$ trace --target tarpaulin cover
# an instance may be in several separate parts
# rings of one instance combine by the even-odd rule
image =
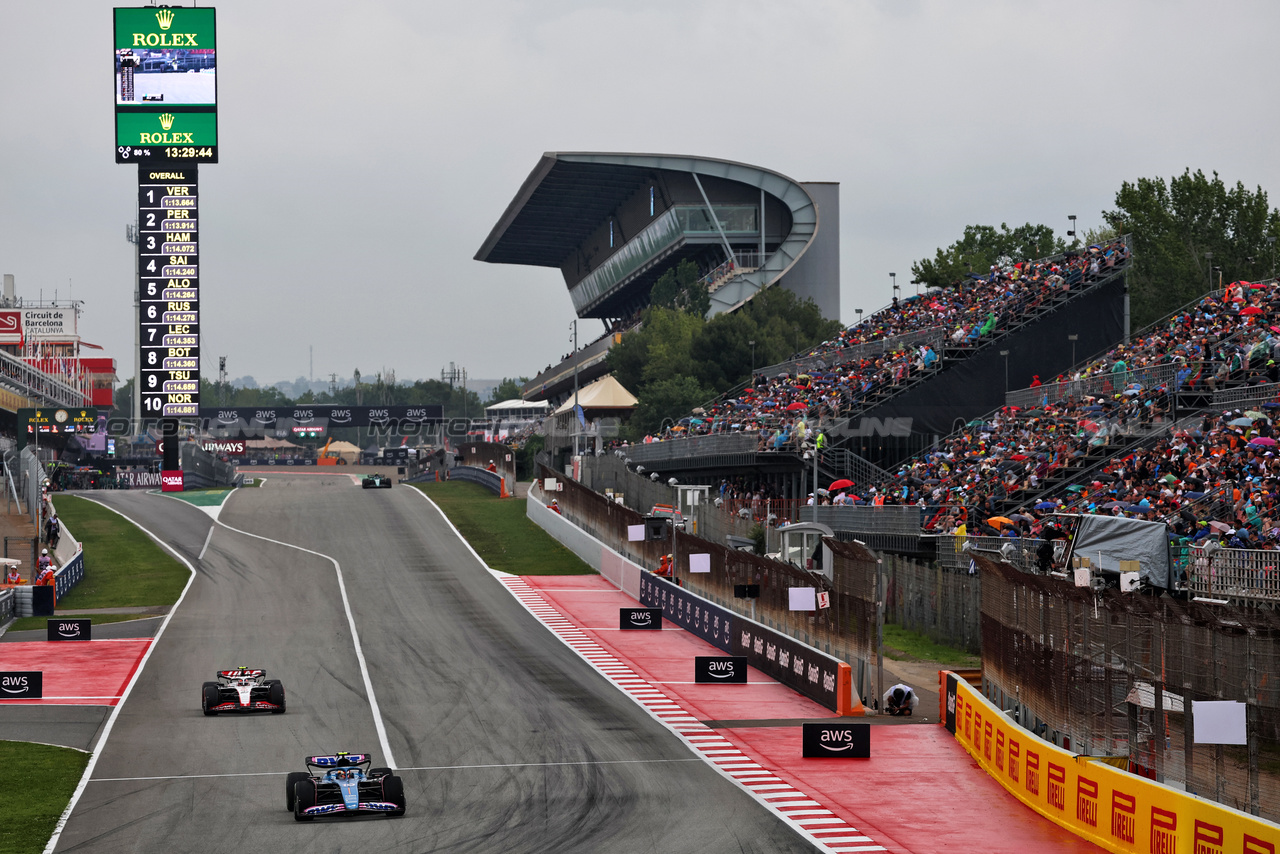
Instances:
[[[1140,577],[1157,588],[1169,587],[1169,561],[1165,523],[1118,517],[1083,515],[1073,546],[1075,555],[1089,558],[1092,566],[1105,572],[1120,573],[1120,560],[1137,560],[1140,564]]]

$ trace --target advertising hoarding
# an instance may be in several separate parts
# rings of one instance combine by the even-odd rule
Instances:
[[[73,341],[77,336],[76,313],[73,308],[17,308],[0,310],[0,345],[21,345],[25,343],[42,341],[55,342]]]

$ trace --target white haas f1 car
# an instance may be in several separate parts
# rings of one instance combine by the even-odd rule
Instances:
[[[402,779],[386,767],[372,768],[372,756],[367,754],[340,752],[334,754],[305,757],[307,772],[290,772],[286,779],[286,809],[292,811],[296,821],[310,821],[318,817],[341,815],[371,815],[382,814],[393,817],[403,816],[406,808]]]
[[[266,679],[266,670],[243,668],[216,671],[217,681],[203,683],[201,696],[203,713],[208,717],[223,712],[270,711],[273,715],[286,712],[285,691],[280,680]]]

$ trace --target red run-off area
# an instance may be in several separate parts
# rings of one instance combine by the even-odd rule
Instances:
[[[0,695],[0,703],[9,704],[56,705],[116,705],[151,643],[151,639],[119,639],[115,640],[7,643],[0,646],[0,669],[8,671],[43,671],[43,699],[9,700]]]
[[[947,851],[1022,854],[1053,852],[1098,852],[1104,850],[1071,834],[1026,807],[983,771],[946,729],[937,723],[881,724],[874,718],[848,718],[871,724],[871,759],[803,759],[800,722],[833,719],[835,714],[751,668],[746,686],[694,684],[694,657],[724,654],[690,633],[672,626],[659,631],[620,631],[619,608],[636,607],[636,602],[600,576],[546,576],[502,579],[527,608],[620,687],[684,737],[700,753],[828,850],[836,852],[909,852],[925,854]],[[761,725],[778,721],[797,721],[795,725]]]

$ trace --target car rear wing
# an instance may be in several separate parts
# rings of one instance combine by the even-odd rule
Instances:
[[[372,758],[370,754],[356,753],[340,753],[335,754],[308,756],[305,761],[308,766],[324,768],[352,767],[367,764],[372,764]]]
[[[221,670],[216,673],[217,677],[224,678],[255,677],[265,677],[266,671],[262,669],[239,668],[230,670]]]

